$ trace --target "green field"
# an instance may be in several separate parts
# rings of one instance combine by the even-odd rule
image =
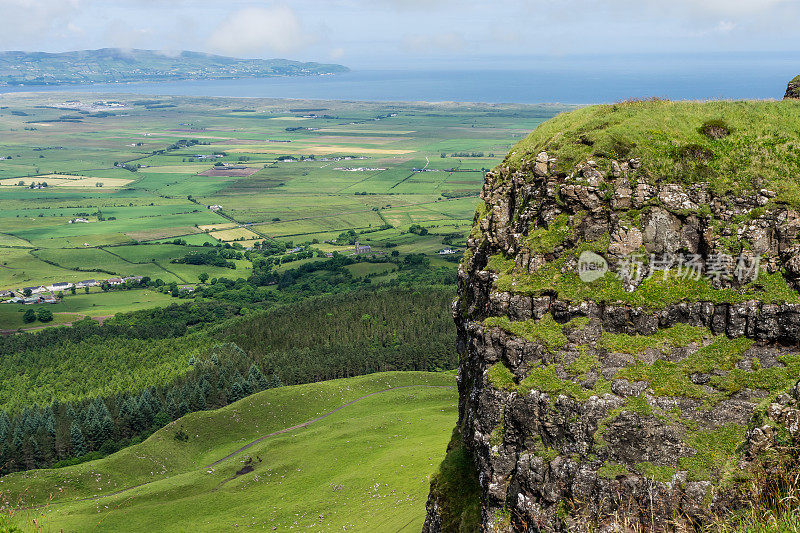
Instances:
[[[457,395],[454,376],[449,373],[394,372],[267,390],[216,411],[192,413],[161,429],[144,442],[100,460],[69,467],[12,474],[3,478],[2,494],[7,504],[14,508],[13,522],[27,531],[88,531],[152,530],[156,523],[158,531],[227,530],[235,528],[322,531],[420,531],[423,522],[430,477],[443,457],[457,413]],[[331,414],[306,426],[292,428],[340,408]],[[189,437],[185,442],[174,437],[181,431]],[[246,449],[241,447],[278,431]]]
[[[0,331],[33,328],[49,325],[58,325],[79,320],[87,316],[93,318],[106,317],[120,313],[170,305],[175,303],[174,299],[168,295],[149,290],[141,290],[105,293],[94,287],[88,295],[80,292],[75,295],[66,294],[60,304],[42,304],[30,306],[19,304],[0,304]],[[42,308],[50,309],[54,315],[54,320],[46,324],[39,322],[25,324],[22,319],[24,312],[31,308],[35,310]]]
[[[318,250],[349,252],[349,248],[323,244],[349,229],[364,233],[360,240],[376,249],[433,255],[443,247],[443,234],[457,232],[466,237],[485,170],[496,165],[521,136],[565,108],[556,106],[368,103],[258,99],[159,97],[145,106],[139,97],[104,95],[102,99],[125,103],[106,117],[81,113],[78,122],[58,122],[67,108],[94,103],[100,96],[52,94],[0,94],[0,218],[0,290],[56,282],[136,274],[179,284],[196,283],[202,271],[213,277],[246,278],[250,271],[247,262],[238,263],[236,271],[170,263],[192,249],[172,245],[132,246],[138,243],[168,242],[178,237],[197,247],[205,243],[232,242],[248,246],[255,240],[270,238],[296,243],[318,243]],[[432,232],[424,237],[406,233],[411,224],[425,225]],[[220,170],[219,163],[250,168],[242,176],[234,169]],[[228,224],[230,228],[218,234],[203,227]],[[314,118],[302,118],[304,108],[318,109]],[[49,181],[48,188],[31,189],[29,184]],[[388,223],[394,228],[374,232]],[[89,223],[69,223],[83,217]],[[213,205],[223,206],[219,212],[208,208]]]

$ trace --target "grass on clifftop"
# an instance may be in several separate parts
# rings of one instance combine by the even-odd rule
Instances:
[[[713,192],[743,194],[754,189],[769,188],[778,192],[778,199],[800,206],[800,183],[793,178],[800,175],[800,103],[793,101],[748,101],[674,102],[657,100],[593,106],[562,114],[544,123],[513,148],[505,162],[518,169],[522,159],[529,161],[541,151],[547,151],[549,156],[558,158],[558,171],[570,174],[576,165],[587,160],[595,160],[602,171],[610,170],[612,160],[622,161],[637,157],[642,158],[642,171],[656,181],[683,183],[709,182]]]

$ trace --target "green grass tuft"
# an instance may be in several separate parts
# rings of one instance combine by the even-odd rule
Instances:
[[[545,265],[531,273],[501,274],[494,284],[496,290],[537,296],[555,292],[560,299],[571,301],[591,300],[596,302],[621,303],[657,310],[682,301],[707,301],[715,303],[739,303],[756,299],[769,303],[800,303],[799,295],[786,281],[780,273],[769,273],[762,271],[756,281],[745,285],[740,289],[714,289],[707,278],[695,279],[655,276],[643,281],[633,292],[625,292],[619,279],[610,273],[599,279],[589,283],[583,282],[575,272],[562,272],[567,258],[563,257]],[[574,253],[579,254],[582,248],[577,248]]]
[[[606,332],[602,333],[598,346],[613,352],[633,354],[639,354],[648,349],[656,349],[666,353],[669,349],[679,346],[686,346],[693,342],[699,342],[704,336],[712,334],[706,328],[696,327],[683,324],[679,324],[666,329],[660,329],[655,335],[635,335],[617,334]]]
[[[547,227],[539,227],[530,232],[523,240],[524,244],[530,248],[533,253],[540,254],[552,253],[556,247],[562,244],[572,233],[569,223],[569,217],[565,214],[561,214],[555,218],[551,224]]]
[[[496,389],[509,391],[515,389],[514,376],[511,371],[507,368],[503,362],[498,362],[490,366],[486,373],[489,381]]]
[[[628,476],[632,474],[625,465],[607,461],[598,469],[597,473],[599,477],[609,479],[614,479],[620,476]]]
[[[563,347],[567,343],[567,339],[562,330],[562,325],[559,324],[548,314],[540,320],[511,321],[508,317],[490,317],[484,320],[484,326],[491,327],[498,327],[513,335],[524,338],[529,341],[543,343],[550,351],[555,351]]]
[[[689,433],[686,438],[687,444],[696,450],[696,454],[689,457],[683,457],[679,459],[679,469],[688,471],[688,480],[693,481],[702,481],[721,476],[728,462],[736,459],[734,457],[736,449],[744,440],[747,427],[733,423],[729,423],[710,430],[701,430]]]

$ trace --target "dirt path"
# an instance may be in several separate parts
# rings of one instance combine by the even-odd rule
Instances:
[[[347,407],[367,398],[380,394],[392,391],[411,388],[451,388],[456,387],[453,385],[409,385],[389,388],[374,392],[357,398],[319,416],[301,423],[261,436],[227,455],[203,468],[208,469],[213,467],[236,456],[255,445],[269,438],[303,428],[328,417],[338,412]],[[168,478],[163,478],[138,484],[105,494],[71,500],[58,501],[43,505],[20,508],[16,510],[35,510],[62,504],[72,503],[86,501],[94,501],[103,499],[118,495]]]

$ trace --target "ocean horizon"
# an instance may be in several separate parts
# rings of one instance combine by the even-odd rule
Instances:
[[[800,72],[800,62],[795,54],[771,56],[751,54],[742,57],[727,55],[682,59],[673,57],[645,56],[609,59],[585,58],[561,61],[553,59],[519,68],[430,70],[355,70],[343,74],[303,77],[252,78],[224,80],[188,80],[160,82],[108,83],[79,85],[13,86],[0,87],[0,93],[35,92],[108,93],[148,95],[247,97],[372,101],[401,101],[505,103],[539,104],[544,103],[579,104],[608,103],[633,98],[657,97],[679,100],[736,99],[781,99],[788,80]]]

